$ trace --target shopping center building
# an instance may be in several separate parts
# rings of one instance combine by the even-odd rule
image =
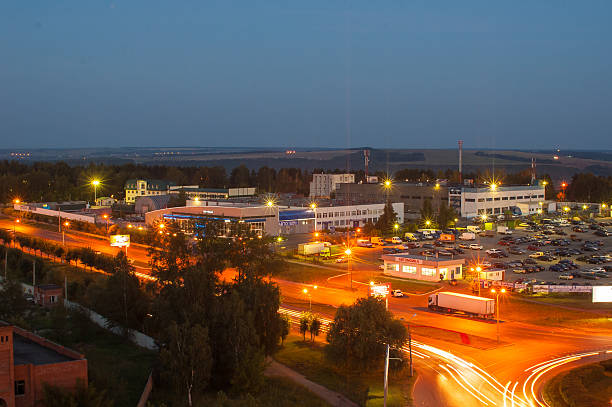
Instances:
[[[234,222],[250,224],[252,230],[259,234],[278,235],[287,235],[312,232],[316,230],[328,230],[332,231],[338,228],[349,228],[362,227],[368,222],[375,223],[384,211],[384,204],[378,204],[324,207],[295,207],[261,204],[253,204],[223,201],[188,200],[185,207],[166,208],[145,213],[145,222],[150,226],[155,226],[158,222],[175,221],[188,233],[193,233],[197,229],[204,226],[204,222],[212,220],[222,221],[228,225]],[[398,222],[403,224],[403,203],[393,203],[392,205],[398,217]]]

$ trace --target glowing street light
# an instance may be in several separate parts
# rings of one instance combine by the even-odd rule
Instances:
[[[491,183],[490,187],[491,191],[496,191],[497,188],[497,184],[495,183]]]
[[[352,251],[350,248],[347,248],[344,252],[347,257],[347,271],[349,275],[350,282],[350,286],[351,290],[353,289],[352,282],[352,270],[350,266],[350,262]]]
[[[268,200],[266,203],[266,206],[270,207],[274,206],[274,202],[272,200]]]
[[[566,207],[563,207],[564,212],[566,212],[566,213],[570,211],[570,208],[568,206],[564,206]]]
[[[399,224],[395,223],[394,225],[394,229],[397,231],[399,228]]]
[[[384,187],[388,189],[389,188],[392,186],[392,181],[389,179],[388,179],[384,181]]]
[[[17,198],[12,201],[16,204],[19,204],[21,202],[20,199]]]
[[[426,226],[430,226],[431,225],[431,221],[430,220],[426,220],[425,224]]]
[[[67,221],[66,220],[63,224],[62,231],[62,245],[65,246],[65,229],[69,227],[70,225],[71,224]]]
[[[158,228],[163,229],[165,228],[165,224],[164,223],[160,223],[158,226]]]
[[[94,203],[96,202],[97,198],[97,188],[100,184],[100,181],[97,179],[95,179],[91,181],[91,184],[94,188]]]
[[[588,207],[585,203],[582,207],[583,210],[587,210],[588,208]]]
[[[501,288],[498,292],[497,290],[492,288],[491,293],[495,294],[496,300],[496,317],[497,321],[496,325],[497,329],[497,340],[498,344],[500,342],[499,321],[500,321],[499,316],[499,296],[500,294],[504,294],[506,292],[505,288]]]
[[[481,217],[481,218],[483,222],[487,220],[487,216],[486,214],[482,214]]]

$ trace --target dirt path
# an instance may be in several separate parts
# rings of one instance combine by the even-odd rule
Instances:
[[[299,373],[280,363],[272,359],[271,358],[265,372],[266,376],[279,376],[286,377],[298,384],[306,388],[320,397],[332,406],[343,407],[358,407],[358,405],[344,396],[325,387],[309,380]]]

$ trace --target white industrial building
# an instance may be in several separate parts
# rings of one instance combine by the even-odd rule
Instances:
[[[343,206],[321,207],[315,209],[316,223],[316,230],[352,227],[362,227],[368,222],[375,223],[383,213],[385,204],[370,204]],[[391,204],[400,224],[404,223],[404,203],[400,202]]]
[[[484,215],[501,215],[508,211],[518,215],[523,215],[538,214],[538,209],[542,209],[545,199],[545,185],[505,186],[497,186],[485,185],[480,187],[449,187],[449,203],[458,210],[463,218],[472,218]]]
[[[252,229],[262,234],[275,235],[281,234],[286,235],[302,233],[309,233],[315,231],[315,218],[317,222],[316,230],[361,227],[369,221],[374,222],[383,214],[384,204],[378,204],[309,208],[311,207],[296,207],[216,201],[188,200],[185,207],[166,208],[147,212],[145,216],[146,225],[153,226],[158,222],[166,220],[177,221],[187,232],[192,232],[197,228],[202,226],[206,220],[218,220],[226,223],[237,222],[250,224]],[[403,203],[392,203],[393,208],[398,216],[398,222],[403,224]]]
[[[315,198],[329,198],[332,192],[335,192],[337,184],[348,183],[355,183],[355,174],[345,173],[347,174],[313,174],[313,180],[310,184],[310,197]]]

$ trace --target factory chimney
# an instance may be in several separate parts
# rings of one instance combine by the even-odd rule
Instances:
[[[459,173],[459,183],[461,184],[463,180],[462,179],[462,152],[463,140],[458,140],[459,154],[459,169],[458,167]]]
[[[531,184],[534,185],[535,185],[536,175],[536,161],[535,157],[532,157],[531,174]]]
[[[365,165],[365,183],[368,183],[369,162],[370,155],[370,151],[366,149],[367,150],[363,150]]]

